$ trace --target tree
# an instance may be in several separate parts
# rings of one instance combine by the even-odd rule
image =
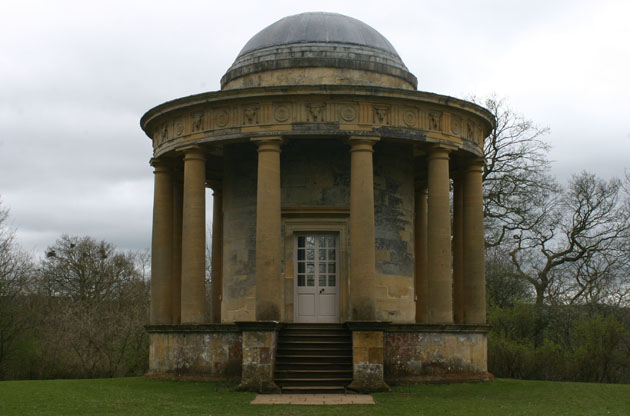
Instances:
[[[32,261],[29,256],[20,249],[15,242],[15,232],[8,226],[9,211],[2,206],[2,202],[0,199],[0,380],[4,378],[7,371],[8,364],[11,360],[15,361],[20,349],[28,336],[27,331],[33,327],[32,316],[32,310],[29,305],[27,295],[31,282]]]
[[[486,247],[496,247],[501,245],[505,238],[511,236],[511,231],[529,226],[535,226],[545,213],[544,195],[556,193],[559,189],[555,180],[548,174],[550,163],[546,156],[551,146],[543,139],[550,129],[537,127],[532,121],[513,111],[503,99],[492,96],[480,102],[495,116],[496,125],[484,143],[484,155],[486,162],[483,173],[484,207]]]
[[[570,302],[582,296],[597,285],[604,285],[609,277],[609,272],[616,261],[613,253],[617,250],[620,239],[630,230],[630,211],[621,191],[621,182],[616,179],[606,181],[586,172],[577,175],[573,176],[566,191],[562,193],[546,195],[542,200],[543,209],[539,209],[540,214],[534,223],[527,224],[513,230],[512,239],[506,239],[504,245],[508,247],[510,258],[514,268],[514,277],[524,280],[532,285],[536,294],[536,305],[541,306],[548,297]]]
[[[145,369],[148,340],[143,326],[148,320],[148,284],[143,278],[143,270],[137,266],[146,263],[144,256],[139,257],[134,253],[117,251],[113,245],[103,241],[99,242],[89,237],[74,237],[63,235],[53,246],[48,248],[46,257],[42,262],[39,274],[40,288],[48,302],[40,331],[41,358],[43,362],[41,370],[45,377],[109,377],[143,373]]]

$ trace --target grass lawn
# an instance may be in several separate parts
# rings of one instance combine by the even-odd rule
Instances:
[[[232,392],[233,386],[216,383],[161,381],[142,378],[120,378],[116,379],[30,381],[0,381],[0,415],[161,415],[334,415],[482,415],[486,416],[509,415],[630,415],[630,385],[621,385],[527,381],[500,379],[491,383],[475,384],[431,385],[396,387],[392,393],[373,394],[377,405],[327,406],[255,406],[249,404],[255,394]]]

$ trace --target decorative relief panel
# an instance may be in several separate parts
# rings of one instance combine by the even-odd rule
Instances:
[[[247,125],[259,124],[259,106],[256,104],[252,104],[244,107],[243,110],[243,125]]]
[[[430,111],[428,114],[429,129],[432,130],[437,131],[441,131],[442,129],[442,113],[437,111]]]
[[[466,129],[465,138],[471,140],[471,141],[475,141],[475,125],[473,121],[471,120],[467,120],[466,125]]]
[[[391,106],[381,105],[373,105],[373,123],[383,125],[391,125]]]
[[[192,116],[192,121],[191,130],[193,133],[203,131],[205,128],[204,123],[205,119],[205,115],[202,111],[197,113],[193,113]]]
[[[404,108],[402,111],[402,120],[405,126],[412,127],[417,127],[418,123],[418,114],[417,109],[413,108]]]
[[[326,103],[320,102],[316,102],[314,103],[306,103],[306,118],[307,122],[325,122],[325,115]]]
[[[459,116],[453,115],[451,118],[451,131],[453,135],[460,136],[461,134],[461,119]]]
[[[347,122],[351,122],[356,121],[358,112],[357,111],[356,106],[351,104],[341,104],[339,107],[339,116],[342,121]]]
[[[175,121],[174,126],[175,136],[178,137],[182,135],[183,135],[185,128],[185,120],[183,117],[179,118]]]
[[[275,121],[280,122],[285,122],[291,118],[291,109],[290,104],[284,103],[274,104],[273,109],[273,117]]]
[[[230,117],[229,112],[227,108],[219,108],[214,111],[214,119],[216,126],[221,127],[225,127],[228,123],[230,119]]]

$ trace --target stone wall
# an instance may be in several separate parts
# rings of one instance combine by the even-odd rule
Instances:
[[[224,152],[224,165],[223,204],[224,219],[223,242],[223,280],[222,321],[228,323],[238,321],[255,321],[255,283],[256,279],[255,270],[256,253],[255,249],[256,227],[257,154],[255,145],[251,143],[225,145]]]
[[[385,334],[384,340],[385,374],[385,381],[390,384],[399,384],[419,382],[448,382],[487,381],[492,379],[492,375],[487,372],[487,328],[483,326],[477,327],[468,327],[451,325],[442,327],[425,325],[396,326],[392,325]]]
[[[350,166],[350,156],[348,148],[342,141],[321,139],[315,140],[302,139],[300,140],[291,140],[283,146],[281,156],[281,202],[283,207],[316,206],[349,207]]]
[[[206,329],[198,329],[192,330],[185,326],[174,326],[169,328],[147,327],[150,334],[150,345],[149,368],[148,376],[163,377],[191,378],[209,380],[230,380],[237,381],[241,379],[242,357],[242,335],[236,326],[208,325]]]
[[[374,159],[375,238],[376,254],[376,273],[379,290],[377,296],[377,320],[396,322],[415,322],[414,284],[414,232],[413,228],[414,214],[414,175],[413,154],[411,145],[391,142],[380,142],[375,146]]]

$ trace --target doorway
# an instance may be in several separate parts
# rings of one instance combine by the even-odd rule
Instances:
[[[338,264],[339,255],[338,250],[338,235],[333,233],[301,233],[294,236],[294,263],[297,267],[294,280],[295,288],[295,322],[312,322],[335,323],[339,322],[339,287]]]

